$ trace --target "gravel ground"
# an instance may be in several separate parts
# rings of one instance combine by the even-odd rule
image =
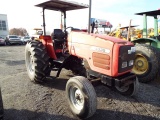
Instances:
[[[5,120],[73,120],[77,119],[71,114],[70,110],[66,101],[65,92],[65,85],[67,81],[72,74],[69,71],[63,70],[61,76],[55,79],[53,78],[48,79],[45,84],[36,84],[31,82],[28,77],[26,72],[24,56],[24,46],[0,46],[0,84],[1,86],[5,112]],[[148,84],[140,84],[140,88],[137,95],[133,97],[126,97],[119,94],[105,86],[101,85],[95,87],[97,95],[98,104],[96,113],[88,120],[107,120],[105,119],[114,120],[156,120],[160,119],[160,81],[157,80],[152,83]],[[54,73],[51,74],[54,76]]]

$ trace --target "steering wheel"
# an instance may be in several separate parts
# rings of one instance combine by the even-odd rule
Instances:
[[[73,27],[71,26],[67,27],[64,29],[65,36],[66,35],[67,35],[70,31],[67,31],[67,29],[71,28],[71,30],[72,32]]]
[[[71,26],[67,27],[64,29],[64,31],[65,33],[67,29],[71,28],[72,31],[73,27]]]

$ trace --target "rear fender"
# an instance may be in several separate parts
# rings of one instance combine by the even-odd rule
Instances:
[[[133,41],[131,41],[135,44],[147,44],[152,46],[156,48],[160,48],[160,42],[158,40],[151,38],[142,38],[138,39],[137,39]]]
[[[44,35],[46,36],[42,36],[38,37],[40,38],[40,40],[45,47],[46,45],[47,52],[51,59],[52,57],[54,60],[57,59],[55,52],[55,50],[53,48],[53,44],[51,36]]]

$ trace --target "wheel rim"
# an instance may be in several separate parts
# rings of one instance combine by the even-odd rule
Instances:
[[[140,54],[139,54],[137,55],[136,56],[136,60],[135,58],[134,66],[132,70],[135,74],[139,74],[140,75],[145,73],[148,69],[149,65],[148,66],[148,62],[146,58],[146,57]]]
[[[81,111],[84,105],[84,97],[80,89],[79,88],[74,86],[75,87],[71,87],[69,92],[70,100],[72,104],[76,109],[80,111],[80,109]]]
[[[28,57],[27,55],[28,61],[27,59],[28,63],[28,68],[30,73],[32,74],[34,71],[34,63],[33,56],[29,51],[28,53]]]

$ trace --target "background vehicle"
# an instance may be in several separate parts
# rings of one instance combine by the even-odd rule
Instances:
[[[0,45],[6,45],[6,42],[4,38],[0,36]]]
[[[22,45],[23,44],[19,37],[16,35],[9,35],[6,37],[6,41],[7,45],[16,44]]]
[[[35,5],[43,8],[43,19],[44,35],[39,36],[39,39],[35,39],[27,43],[25,49],[25,61],[28,75],[31,80],[35,82],[45,82],[47,76],[51,76],[50,75],[51,70],[57,71],[56,78],[60,75],[62,68],[72,71],[75,76],[69,79],[66,85],[66,96],[71,110],[74,114],[80,118],[87,118],[91,116],[95,113],[97,105],[96,93],[91,82],[98,81],[111,87],[112,87],[120,93],[124,95],[128,95],[130,96],[135,94],[138,86],[138,82],[135,74],[131,73],[131,68],[132,70],[135,54],[135,49],[134,45],[130,42],[121,40],[121,39],[103,35],[86,33],[82,30],[71,27],[66,27],[66,11],[74,10],[79,9],[87,8],[89,6],[75,2],[60,0],[51,0]],[[45,17],[44,13],[45,9],[53,10],[57,11],[61,11],[62,17],[63,18],[62,29],[54,29],[52,36],[46,35],[45,24]],[[67,32],[67,28],[71,28],[71,32]],[[89,19],[90,22],[90,16]]]
[[[26,37],[22,37],[21,39],[23,43],[24,44],[25,44],[29,41],[31,41],[31,37],[29,36],[24,36]]]
[[[100,31],[104,33],[107,31],[104,29],[109,28],[109,31],[107,32],[111,32],[111,29],[113,26],[109,21],[101,19],[93,18],[91,18],[90,21],[92,23],[90,23],[92,27],[92,29],[93,31],[90,32],[94,33],[100,33]],[[96,31],[94,32],[94,28],[96,28]],[[97,30],[100,28],[101,30]],[[102,29],[103,29],[104,30],[102,30]]]
[[[137,51],[136,53],[135,64],[133,68],[133,72],[137,74],[138,77],[141,82],[146,82],[151,81],[155,79],[159,73],[160,67],[160,56],[159,58],[160,52],[159,53],[160,47],[160,38],[158,32],[158,20],[157,18],[159,14],[160,16],[160,10],[156,10],[154,11],[150,11],[138,13],[135,14],[138,15],[142,15],[143,17],[143,31],[142,38],[139,38],[132,41],[136,46]],[[150,34],[148,34],[147,27],[147,16],[153,17],[154,19],[154,36],[150,36]]]
[[[31,35],[31,40],[35,39],[39,39],[39,36],[42,35],[43,35],[43,30],[40,28],[34,28],[33,31],[34,29],[34,34]]]

